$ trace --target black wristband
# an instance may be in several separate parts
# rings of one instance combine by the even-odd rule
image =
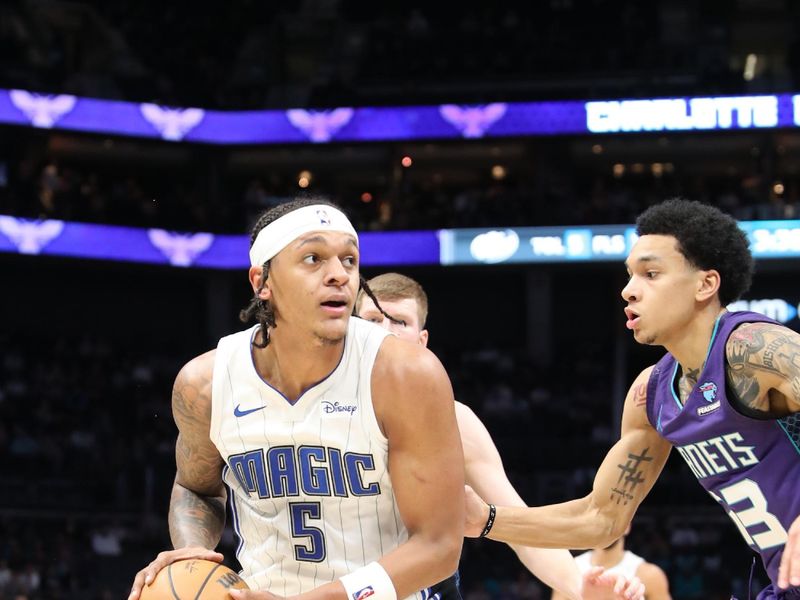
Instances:
[[[492,504],[489,504],[489,515],[485,526],[479,537],[483,538],[487,536],[491,530],[493,526],[496,516],[496,506]]]

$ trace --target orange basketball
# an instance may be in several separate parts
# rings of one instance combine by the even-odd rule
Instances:
[[[230,600],[229,589],[249,589],[244,580],[235,572],[223,565],[209,560],[193,559],[188,559],[172,563],[158,573],[151,585],[145,585],[139,600]]]

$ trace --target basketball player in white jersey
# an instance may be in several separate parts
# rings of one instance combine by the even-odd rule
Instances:
[[[644,587],[634,573],[620,578],[616,574],[601,577],[602,569],[588,569],[581,572],[572,556],[567,550],[545,549],[514,545],[510,545],[527,569],[546,584],[562,592],[560,597],[570,599],[643,598]],[[429,333],[425,326],[428,310],[428,298],[422,286],[414,279],[398,273],[385,273],[366,281],[380,307],[362,290],[356,300],[356,315],[380,325],[400,338],[427,347]],[[466,482],[491,503],[526,506],[506,476],[500,455],[486,428],[474,412],[464,404],[455,402],[456,414],[464,454]]]
[[[251,240],[249,279],[255,294],[243,317],[255,316],[258,326],[221,339],[217,348],[192,360],[178,373],[173,392],[173,413],[179,432],[176,447],[177,472],[168,513],[173,550],[164,552],[136,575],[130,599],[135,600],[160,570],[178,559],[193,557],[222,561],[222,555],[214,551],[224,527],[226,495],[230,498],[234,528],[241,540],[236,554],[251,591],[231,592],[233,598],[251,600],[290,597],[306,600],[387,600],[428,598],[431,586],[455,573],[463,539],[464,501],[463,460],[449,379],[437,358],[423,347],[407,344],[373,324],[351,316],[360,284],[358,236],[346,216],[326,200],[300,199],[267,211],[255,226]],[[459,598],[456,586],[439,592],[440,598]]]
[[[638,577],[644,584],[646,589],[645,600],[671,600],[668,580],[666,574],[658,565],[648,562],[643,558],[630,551],[625,549],[625,538],[630,532],[630,525],[624,535],[606,548],[600,548],[582,553],[574,558],[582,574],[597,566],[604,567],[607,572],[622,575],[626,577]],[[567,596],[554,589],[551,600],[566,600]]]

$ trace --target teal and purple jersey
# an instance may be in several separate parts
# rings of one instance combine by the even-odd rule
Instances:
[[[677,391],[679,364],[671,354],[665,355],[652,370],[647,389],[647,415],[652,426],[677,449],[701,484],[728,514],[752,549],[760,554],[770,579],[776,584],[780,561],[790,525],[800,513],[800,412],[781,419],[759,418],[755,413],[748,416],[738,407],[733,390],[727,387],[726,343],[732,331],[743,323],[758,322],[776,323],[762,315],[750,312],[726,312],[716,321],[705,364],[695,387],[682,404]]]

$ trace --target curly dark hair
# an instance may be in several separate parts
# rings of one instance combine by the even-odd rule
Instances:
[[[269,343],[269,331],[276,326],[274,310],[270,303],[259,298],[259,293],[267,281],[269,274],[270,260],[263,264],[263,271],[258,290],[245,308],[240,311],[239,320],[245,323],[255,320],[259,323],[262,334],[262,340],[259,344],[254,337],[253,345],[260,348],[265,348]],[[323,204],[341,210],[336,204],[324,197],[316,196],[303,196],[272,208],[263,213],[257,220],[251,231],[250,240],[250,248],[253,245],[260,231],[269,224],[281,217],[303,207],[312,205]],[[395,322],[399,322],[395,318],[387,314],[380,306],[377,300],[364,279],[360,277],[360,286],[374,302],[383,315]]]
[[[720,275],[719,299],[723,306],[737,300],[750,287],[754,265],[747,237],[734,218],[722,212],[718,208],[701,203],[680,198],[673,198],[650,207],[637,218],[636,225],[638,235],[668,235],[676,238],[679,250],[691,265],[700,269],[715,269]]]

